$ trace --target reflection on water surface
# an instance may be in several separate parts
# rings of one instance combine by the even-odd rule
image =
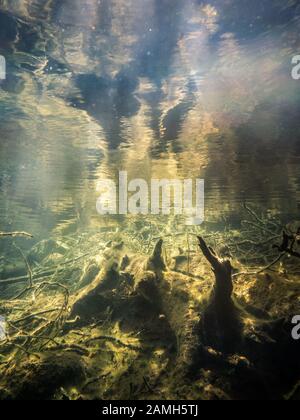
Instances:
[[[97,180],[103,177],[115,177],[120,170],[127,170],[132,178],[204,178],[206,183],[206,220],[218,220],[236,215],[244,201],[287,215],[297,216],[300,201],[299,83],[291,78],[291,59],[298,52],[300,11],[297,0],[212,1],[181,0],[71,0],[50,1],[36,0],[1,0],[0,5],[0,53],[6,57],[8,74],[0,89],[0,149],[0,217],[2,230],[24,228],[42,235],[55,228],[70,231],[104,223],[95,211]]]

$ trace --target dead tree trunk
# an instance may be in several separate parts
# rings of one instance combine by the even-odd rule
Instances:
[[[151,306],[159,322],[153,322],[152,327],[155,333],[160,334],[163,340],[168,341],[174,349],[174,357],[176,357],[176,365],[183,365],[189,358],[189,349],[194,346],[195,342],[193,334],[193,325],[199,323],[198,314],[190,308],[190,304],[192,297],[187,286],[188,278],[182,274],[170,271],[167,268],[163,256],[163,240],[159,240],[155,246],[152,255],[146,259],[141,257],[133,258],[126,270],[133,276],[135,293],[145,299]]]
[[[231,353],[237,350],[241,341],[242,324],[239,316],[239,312],[232,299],[233,288],[232,273],[232,266],[229,260],[223,260],[217,256],[214,250],[207,245],[203,238],[199,237],[199,245],[203,254],[211,266],[215,277],[215,284],[207,305],[202,315],[199,327],[199,332],[201,343],[206,346],[209,346],[225,353]]]
[[[229,260],[223,260],[217,257],[216,253],[212,248],[208,247],[203,238],[199,237],[199,245],[201,250],[203,254],[210,264],[214,273],[215,277],[214,300],[220,305],[227,305],[232,303],[231,298],[233,290],[232,272],[232,268],[231,264]]]

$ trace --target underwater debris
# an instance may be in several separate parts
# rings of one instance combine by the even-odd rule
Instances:
[[[282,275],[282,267],[291,274],[296,262],[282,256],[282,266],[257,275],[242,275],[245,265],[239,262],[245,254],[256,257],[253,264],[258,265],[265,250],[273,250],[268,259],[278,258],[277,250],[272,248],[282,233],[270,236],[263,230],[251,228],[251,240],[247,228],[238,233],[233,230],[207,233],[194,229],[189,232],[190,240],[187,247],[187,232],[164,235],[161,225],[147,229],[133,225],[121,231],[89,234],[77,240],[63,239],[70,249],[58,259],[56,265],[50,264],[51,248],[38,265],[31,265],[33,285],[29,285],[28,273],[22,283],[6,283],[3,288],[9,287],[12,292],[0,302],[0,310],[6,319],[8,337],[0,343],[0,366],[7,374],[0,379],[1,399],[12,398],[4,389],[9,390],[13,366],[18,371],[39,363],[50,353],[75,355],[85,367],[85,378],[74,395],[58,384],[51,398],[160,398],[177,398],[179,392],[182,398],[214,399],[270,396],[267,388],[271,387],[275,396],[283,396],[293,388],[299,368],[296,356],[300,344],[291,340],[291,325],[287,317],[291,310],[297,311],[299,288],[292,274]],[[285,378],[285,387],[274,381],[272,370],[274,363],[278,364],[281,376]],[[174,266],[172,258],[175,238],[179,266]],[[209,247],[203,237],[207,237],[218,252]],[[240,275],[236,277],[233,265],[238,267]],[[15,258],[25,261],[18,250]],[[285,355],[289,356],[289,365],[285,366]],[[210,274],[210,266],[214,271],[214,280]],[[279,232],[271,222],[270,229]],[[189,259],[189,270],[183,272]],[[161,230],[161,238],[154,239]],[[150,245],[154,250],[147,253]],[[229,253],[233,262],[228,261]],[[147,378],[148,387],[143,378]]]

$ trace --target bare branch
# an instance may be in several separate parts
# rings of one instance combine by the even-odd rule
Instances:
[[[33,235],[26,232],[0,232],[0,238],[7,237],[21,237],[34,238],[34,236]]]

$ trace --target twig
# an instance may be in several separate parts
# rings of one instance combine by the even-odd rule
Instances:
[[[39,361],[41,358],[38,354],[31,352],[23,347],[24,346],[19,345],[15,343],[13,345],[20,350],[25,353],[29,356],[33,356],[37,358]]]
[[[261,224],[264,225],[268,224],[272,224],[274,227],[282,229],[282,227],[281,225],[274,222],[270,220],[264,220],[259,217],[255,212],[255,211],[250,208],[246,203],[244,203],[244,207],[247,212],[257,221]]]
[[[94,378],[90,380],[85,383],[81,390],[84,391],[91,385],[92,385],[102,380],[102,379],[106,379],[109,375],[110,377],[110,373],[106,373],[108,374],[104,374],[98,377]]]
[[[92,342],[93,341],[110,341],[123,347],[126,347],[132,350],[138,351],[141,350],[140,347],[134,346],[133,345],[124,343],[120,340],[114,337],[108,336],[96,336],[98,337],[93,337],[88,340],[85,341],[86,344],[88,344]]]
[[[286,254],[284,253],[282,253],[271,263],[265,267],[257,271],[251,272],[241,272],[233,274],[232,278],[233,277],[235,277],[235,278],[242,275],[248,276],[249,275],[257,275],[262,273],[263,272],[268,270],[269,269],[281,260]]]
[[[33,238],[33,235],[25,232],[0,232],[0,238],[3,237],[22,237]]]
[[[55,312],[61,309],[59,308],[53,308],[55,309],[51,309],[43,311],[42,311],[35,313],[32,314],[16,320],[11,322],[14,324],[17,324],[39,316],[42,315]]]
[[[51,341],[54,341],[56,345],[56,347],[51,347],[51,350],[55,351],[59,351],[61,350],[71,352],[73,352],[81,356],[87,356],[89,355],[89,351],[83,347],[79,345],[73,344],[61,344],[56,342],[52,339]]]
[[[266,245],[273,241],[278,239],[279,236],[280,238],[280,234],[273,236],[266,240],[261,242],[257,242],[257,244],[255,241],[246,239],[240,242],[235,242],[231,241],[230,246],[232,245],[239,246],[246,245],[261,246]]]
[[[189,235],[189,231],[187,234],[187,253],[188,257],[187,262],[187,271],[189,274],[190,270],[190,252],[191,254],[190,246]]]
[[[245,220],[244,221],[243,219],[242,224],[246,224],[254,227],[260,230],[262,230],[266,232],[271,235],[274,235],[274,232],[273,232],[269,229],[262,225],[259,225],[251,221]]]
[[[18,250],[22,257],[26,265],[28,274],[29,283],[29,287],[32,287],[33,285],[33,275],[32,270],[28,261],[25,255],[21,249],[14,243],[13,246]]]
[[[58,266],[58,267],[32,274],[33,276],[32,280],[39,280],[47,278],[56,273],[60,273],[66,269],[62,266]],[[0,280],[0,286],[2,285],[4,286],[10,284],[14,284],[21,283],[27,280],[29,276],[19,276],[21,277],[7,278],[9,279]],[[64,265],[69,264],[73,262],[76,262],[81,259],[90,254],[88,253],[74,259],[63,262],[61,265],[64,264]]]
[[[60,344],[53,339],[51,337],[39,335],[40,336],[35,336],[31,334],[27,333],[23,333],[19,328],[13,325],[13,323],[9,322],[8,321],[8,325],[20,334],[17,335],[9,340],[10,344],[11,343],[15,340],[22,338],[26,338],[27,339],[29,338],[33,340],[46,340],[51,341],[55,344],[58,345]]]
[[[27,280],[28,278],[28,276],[19,276],[21,277],[10,278],[2,280],[0,280],[0,286],[3,285],[14,284],[21,283]],[[33,280],[40,280],[49,277],[57,272],[59,273],[60,272],[64,270],[64,268],[60,268],[62,269],[54,270],[50,270],[46,272],[42,273],[38,274],[40,275],[33,274]]]
[[[13,301],[18,300],[24,295],[28,292],[32,290],[33,290],[33,286],[30,286],[28,287],[22,291],[17,295],[11,299]]]

